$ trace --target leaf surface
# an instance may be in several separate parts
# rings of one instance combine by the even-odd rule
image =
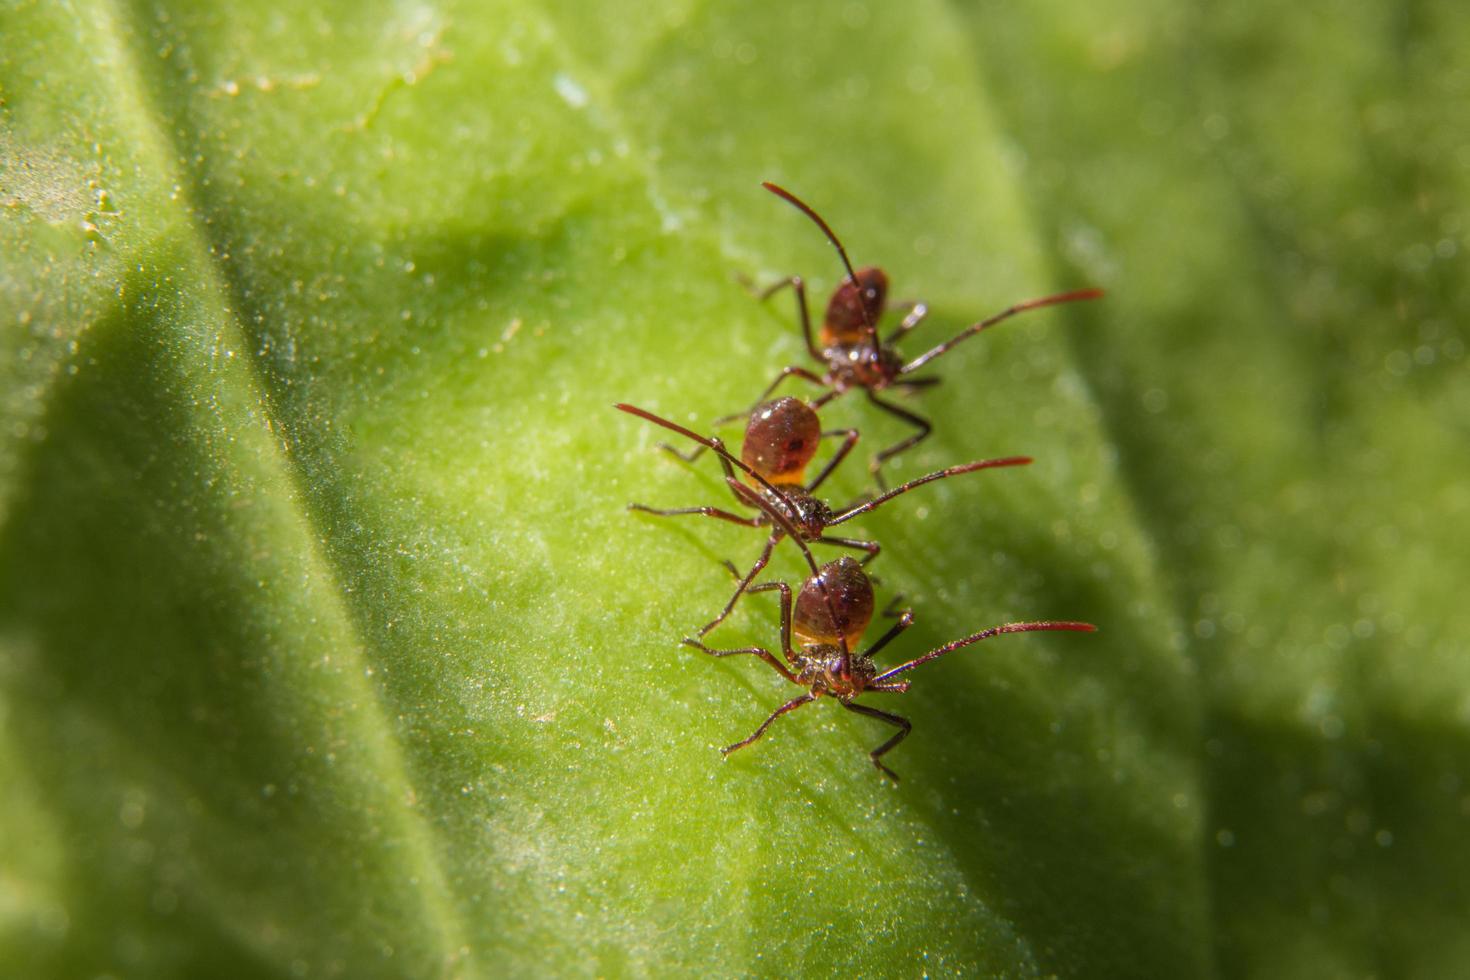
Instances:
[[[1160,976],[1448,973],[1470,953],[1463,847],[1470,670],[1464,658],[1467,533],[1464,232],[1463,73],[1444,72],[1470,29],[1454,6],[1214,13],[1143,2],[1101,11],[1070,4],[798,7],[665,4],[631,19],[622,8],[506,3],[416,5],[10,4],[0,18],[0,779],[0,959],[31,975],[871,975]],[[890,731],[826,703],[802,709],[723,763],[718,753],[797,692],[752,657],[709,661],[677,644],[729,596],[721,559],[753,560],[760,536],[720,522],[630,515],[626,503],[730,505],[710,459],[686,467],[654,449],[663,433],[610,407],[630,401],[703,431],[805,355],[786,293],[758,305],[738,283],[803,274],[819,304],[841,275],[827,242],[758,181],[788,186],[823,212],[859,264],[883,264],[901,297],[931,304],[911,354],[1018,299],[1098,283],[1107,300],[1027,314],[935,363],[945,383],[914,398],[936,433],[892,467],[904,479],[968,459],[1027,453],[1038,462],[927,485],[851,529],[881,541],[879,603],[899,593],[918,615],[888,664],[1005,620],[1085,619],[1100,633],[1002,636],[915,671],[911,693],[868,702],[911,717],[915,734],[887,758],[905,781],[888,785],[864,758]],[[776,604],[756,596],[715,636],[722,645],[775,644]],[[860,458],[906,433],[851,394],[824,414],[863,431]],[[835,479],[838,502],[864,490],[861,461]],[[774,574],[795,581],[802,568],[784,544]]]

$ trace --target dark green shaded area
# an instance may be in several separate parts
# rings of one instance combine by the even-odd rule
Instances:
[[[1133,329],[1128,344],[1091,330],[1073,338],[1190,628],[1206,705],[1204,761],[1210,807],[1205,839],[1220,962],[1227,974],[1452,976],[1466,952],[1464,850],[1465,608],[1456,600],[1470,529],[1460,456],[1470,395],[1465,383],[1464,110],[1451,107],[1464,83],[1450,67],[1470,25],[1452,4],[1306,6],[1270,16],[1143,5],[1082,18],[1060,4],[1021,16],[994,4],[961,8],[981,63],[1036,172],[1028,196],[1070,266],[1117,276],[1116,306]],[[1030,86],[1022,73],[1064,68],[1052,88]]]

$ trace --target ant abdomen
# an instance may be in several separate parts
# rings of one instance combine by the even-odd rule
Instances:
[[[820,421],[815,410],[802,400],[792,397],[783,397],[760,405],[752,413],[744,435],[741,451],[742,461],[772,484],[804,484],[806,468],[816,453],[822,433]]]
[[[874,615],[874,595],[870,581],[857,561],[845,556],[826,564],[801,587],[796,600],[791,630],[805,643],[840,645],[850,650],[856,647]]]
[[[856,271],[856,282],[847,278],[834,291],[827,307],[821,331],[821,344],[826,347],[870,341],[886,306],[888,278],[880,267],[865,267]]]

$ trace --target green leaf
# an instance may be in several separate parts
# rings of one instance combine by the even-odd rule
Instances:
[[[1444,0],[1391,9],[1367,3],[1195,10],[1167,4],[665,5],[649,11],[570,4],[8,4],[0,14],[0,804],[0,960],[21,976],[722,975],[1452,976],[1470,956],[1470,742],[1469,575],[1467,321],[1466,14]],[[883,264],[899,296],[932,306],[911,353],[1018,299],[1097,283],[1107,300],[1032,313],[965,344],[933,366],[945,383],[914,398],[936,433],[891,468],[905,478],[968,459],[1028,453],[1037,463],[927,485],[852,529],[881,541],[879,603],[901,593],[919,620],[884,656],[890,664],[1000,621],[1087,619],[1100,633],[1003,636],[914,671],[911,693],[868,700],[913,719],[914,734],[886,758],[905,780],[888,784],[864,755],[892,731],[823,702],[782,718],[758,744],[719,757],[796,691],[754,658],[707,659],[677,644],[730,594],[720,559],[753,560],[760,536],[721,522],[629,515],[625,503],[730,505],[710,459],[686,467],[654,449],[664,433],[610,408],[626,400],[703,430],[805,355],[786,295],[758,305],[739,284],[801,273],[819,304],[841,274],[818,230],[758,184],[786,185],[823,212],[859,264]],[[713,638],[727,646],[776,642],[776,603],[753,596]],[[862,429],[861,457],[907,432],[851,395],[823,416]],[[864,490],[861,463],[835,478],[838,501]],[[795,581],[802,566],[783,544],[774,574]]]

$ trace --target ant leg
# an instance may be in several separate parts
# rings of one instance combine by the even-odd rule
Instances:
[[[666,452],[684,462],[689,463],[695,462],[703,453],[708,448],[701,443],[687,453],[682,452],[669,443],[661,442],[657,444],[657,448]]]
[[[717,658],[745,654],[758,656],[769,664],[787,680],[797,684],[796,678],[789,669],[776,658],[774,654],[762,647],[751,647],[732,649],[713,649],[692,638],[685,638],[681,642],[685,645]]]
[[[816,694],[806,693],[793,699],[774,711],[757,729],[754,733],[739,742],[721,749],[721,754],[727,756],[731,753],[750,744],[762,736],[768,727],[780,716],[816,699]]]
[[[872,474],[880,489],[887,489],[881,474],[881,466],[890,458],[911,448],[927,437],[932,429],[930,422],[923,417],[878,398],[872,391],[868,389],[867,398],[875,406],[905,421],[919,430],[913,435],[879,452],[870,468]]]
[[[1033,458],[1020,456],[982,460],[947,468],[907,482],[872,499],[847,507],[827,522],[829,527],[846,521],[858,515],[872,510],[898,496],[926,483],[940,479],[984,469],[1010,466],[1027,465],[1033,462]]]
[[[906,613],[911,614],[911,610],[900,611],[899,607],[904,599],[902,592],[894,595],[881,611],[880,615],[886,618],[898,618]]]
[[[815,360],[821,361],[822,357],[813,340],[810,316],[803,279],[799,276],[793,275],[761,290],[756,290],[748,280],[743,283],[762,302],[767,301],[770,297],[784,288],[790,287],[794,290],[798,315],[806,347]]]
[[[746,595],[775,590],[781,591],[782,595],[780,602],[781,614],[781,622],[780,633],[782,650],[788,662],[795,662],[795,653],[791,645],[792,593],[788,584],[780,581],[772,581],[749,587],[745,590]],[[732,562],[725,559],[722,563],[738,581],[742,577]],[[685,640],[693,645],[697,645],[704,649],[703,645]]]
[[[869,753],[871,760],[877,768],[897,784],[899,777],[881,761],[881,757],[907,737],[912,727],[910,722],[904,717],[856,703],[844,702],[843,707],[851,711],[886,722],[900,729],[899,731],[877,748]]]
[[[866,565],[876,558],[881,551],[881,547],[878,542],[830,536],[825,536],[815,539],[822,543],[866,551],[866,556],[860,560],[860,564]]]
[[[814,492],[832,473],[850,453],[858,441],[860,436],[858,430],[854,429],[824,431],[820,434],[822,438],[842,436],[843,442],[813,480],[808,483],[805,488],[808,493]]]
[[[804,282],[799,275],[793,275],[777,281],[763,289],[759,289],[747,282],[748,287],[760,302],[764,302],[781,290],[789,287],[796,291],[798,295],[804,298]]]
[[[708,506],[671,509],[657,509],[646,505],[635,503],[631,503],[626,506],[628,510],[638,511],[659,516],[676,516],[694,514],[699,514],[745,526],[758,527],[762,525],[759,517],[746,517]]]
[[[826,387],[826,383],[820,376],[805,368],[793,365],[783,368],[777,376],[766,388],[752,405],[742,412],[720,417],[714,421],[715,426],[722,425],[732,421],[748,417],[761,404],[768,400],[773,392],[787,377],[794,376],[801,378],[821,387]]]
[[[891,346],[916,327],[927,317],[929,310],[923,302],[914,302],[907,314],[889,337],[883,342],[883,346]]]
[[[787,664],[795,662],[795,654],[791,646],[791,625],[792,593],[786,582],[766,582],[752,587],[746,591],[754,593],[776,590],[781,591],[781,645]],[[682,643],[716,657],[744,654],[760,656],[788,680],[794,683],[800,683],[786,665],[777,660],[770,652],[760,647],[752,647],[724,650],[715,650],[692,638],[685,638]],[[734,565],[726,562],[727,568],[738,577]]]
[[[747,591],[751,593],[755,593],[775,590],[780,591],[781,624],[780,631],[782,650],[789,664],[795,662],[795,654],[791,644],[792,598],[792,593],[788,584],[780,581],[772,581],[751,587]]]
[[[844,389],[830,388],[823,394],[813,399],[809,400],[808,404],[814,411],[818,411],[827,404],[843,393]]]
[[[725,620],[729,615],[740,597],[750,588],[750,584],[769,561],[774,547],[781,535],[773,532],[768,538],[760,555],[745,576],[740,580],[734,593],[720,614],[700,629],[697,635],[703,637]]]

